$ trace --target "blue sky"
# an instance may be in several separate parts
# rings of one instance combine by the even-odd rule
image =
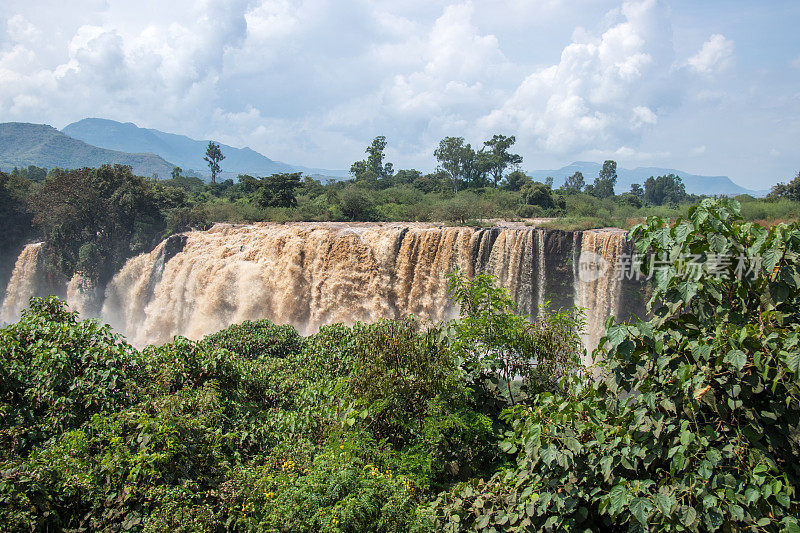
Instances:
[[[59,128],[83,117],[102,117],[255,149],[276,160],[325,168],[348,168],[375,135],[387,135],[389,159],[399,168],[433,169],[433,152],[438,140],[447,135],[462,136],[476,146],[496,132],[516,136],[526,169],[556,168],[575,160],[616,159],[622,167],[665,166],[696,173],[727,175],[743,186],[762,190],[800,171],[800,2],[581,1],[533,0],[364,2],[352,0],[233,0],[116,2],[112,1],[40,2],[6,0],[0,19],[0,121],[44,122]]]

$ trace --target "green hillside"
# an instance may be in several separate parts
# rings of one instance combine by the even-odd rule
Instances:
[[[68,136],[49,125],[11,122],[0,124],[0,170],[9,171],[14,167],[25,167],[33,165],[50,169],[56,167],[70,169],[88,167],[98,167],[103,164],[116,164],[131,165],[135,174],[145,176],[156,174],[162,178],[168,178],[174,165],[154,154],[144,153],[134,154],[96,147]]]

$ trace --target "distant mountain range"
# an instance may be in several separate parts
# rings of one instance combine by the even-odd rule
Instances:
[[[107,119],[87,118],[68,125],[62,129],[63,134],[99,147],[126,152],[147,152],[159,155],[185,170],[189,170],[204,176],[209,173],[204,157],[209,140],[198,140],[182,135],[163,132],[155,129],[142,128],[132,123],[123,123]],[[328,170],[292,165],[273,160],[249,148],[236,148],[223,144],[219,144],[225,157],[221,164],[224,177],[246,174],[257,176],[264,176],[284,172],[297,172],[322,177],[343,177],[347,175],[346,171]]]
[[[141,128],[132,123],[123,123],[105,119],[87,118],[66,126],[61,132],[47,125],[22,123],[0,123],[0,170],[8,170],[12,167],[34,165],[50,169],[54,167],[68,168],[95,167],[105,163],[132,165],[134,173],[148,177],[156,174],[163,179],[168,178],[174,166],[179,166],[189,175],[208,176],[207,164],[203,159],[208,142],[152,129]],[[669,174],[681,176],[689,194],[729,195],[748,194],[761,197],[768,191],[754,191],[737,185],[726,176],[701,176],[674,169],[651,167],[640,167],[629,169],[618,167],[617,193],[627,192],[633,183],[643,184],[648,177]],[[245,174],[264,176],[280,172],[301,172],[323,180],[347,177],[347,172],[292,165],[273,160],[249,148],[236,148],[221,144],[225,158],[222,163],[224,178]],[[602,164],[591,162],[575,162],[558,169],[527,172],[534,180],[543,181],[548,177],[554,178],[554,188],[562,185],[567,177],[578,171],[582,172],[586,183],[592,183],[602,168]]]
[[[25,167],[33,165],[50,169],[55,167],[71,169],[86,167],[96,167],[106,163],[130,165],[136,174],[146,176],[157,174],[161,176],[169,176],[174,165],[160,157],[151,153],[129,153],[97,147],[66,135],[49,125],[11,122],[12,123],[0,123],[0,170],[9,171],[14,167]]]
[[[688,193],[702,195],[730,195],[749,194],[755,196],[763,196],[769,191],[758,191],[747,189],[736,184],[726,176],[709,176],[697,175],[674,169],[654,167],[638,167],[634,169],[628,169],[617,167],[618,181],[614,191],[621,193],[629,191],[632,184],[637,183],[644,186],[644,182],[648,177],[672,174],[681,177]],[[560,187],[568,177],[579,171],[583,174],[585,182],[590,185],[602,170],[602,164],[591,162],[574,162],[569,165],[553,170],[538,170],[528,173],[534,180],[543,181],[548,177],[554,177],[554,187]]]

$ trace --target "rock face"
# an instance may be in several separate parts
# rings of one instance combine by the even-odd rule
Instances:
[[[498,228],[457,228],[418,224],[295,223],[237,226],[219,223],[210,229],[169,237],[151,252],[130,259],[107,286],[99,315],[137,345],[166,342],[176,335],[197,338],[243,320],[265,318],[277,323],[294,325],[301,333],[311,333],[327,323],[368,321],[414,315],[435,320],[453,318],[457,313],[447,297],[448,274],[457,268],[469,274],[488,272],[507,288],[525,314],[536,316],[546,301],[553,308],[578,306],[586,308],[587,325],[585,339],[587,347],[595,346],[610,315],[626,320],[632,313],[642,316],[645,292],[640,284],[623,280],[619,268],[621,255],[630,252],[624,231],[612,229],[577,232],[553,231],[514,225]],[[36,271],[23,251],[14,274],[18,281],[10,285],[3,309],[18,308],[26,287],[35,286]],[[72,294],[85,295],[91,289],[74,280]],[[580,270],[592,260],[590,276]],[[70,304],[88,309],[80,300]]]

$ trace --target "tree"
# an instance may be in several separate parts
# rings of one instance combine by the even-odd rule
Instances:
[[[373,219],[373,203],[367,192],[360,188],[353,187],[349,187],[339,192],[338,197],[342,213],[346,218],[352,221],[367,221]]]
[[[800,170],[796,177],[788,183],[779,183],[772,187],[772,189],[768,195],[771,198],[784,198],[795,201],[800,201]]]
[[[393,178],[394,185],[409,185],[413,184],[416,180],[422,176],[421,172],[415,169],[402,169],[397,171]]]
[[[677,204],[686,199],[687,195],[681,178],[673,174],[668,175],[648,178],[645,182],[643,199],[652,205]]]
[[[182,175],[182,171],[181,167],[176,166],[172,168],[171,175],[171,179],[176,180],[178,180]]]
[[[644,197],[644,190],[641,185],[637,183],[632,183],[630,193],[641,199]]]
[[[302,172],[294,173],[277,173],[267,177],[259,178],[257,185],[256,198],[259,204],[263,207],[297,207],[297,202],[294,190],[302,186]]]
[[[212,183],[216,183],[216,177],[221,171],[220,162],[226,158],[222,153],[219,144],[209,141],[204,159],[208,164],[211,174]]]
[[[13,257],[18,254],[19,250],[31,231],[31,214],[26,208],[25,195],[27,191],[22,189],[29,182],[23,182],[20,178],[16,179],[0,171],[0,225],[3,229],[0,238],[0,257]],[[10,274],[10,269],[13,265],[5,261],[0,263],[0,283],[5,284]],[[20,182],[21,187],[16,187],[16,182]]]
[[[26,179],[35,182],[43,182],[47,174],[47,169],[33,165],[30,165],[26,168],[19,169],[15,166],[10,175],[14,178]]]
[[[606,198],[614,196],[614,187],[617,181],[617,174],[616,170],[617,166],[616,162],[612,160],[606,160],[603,165],[603,167],[598,176],[595,180],[593,188],[593,195],[599,198]]]
[[[163,233],[164,219],[154,193],[154,185],[132,174],[131,167],[119,165],[104,165],[96,169],[87,168],[69,171],[54,171],[43,184],[30,195],[28,202],[33,215],[33,222],[48,243],[48,264],[55,271],[67,277],[80,270],[92,279],[104,284],[131,256],[151,249]]]
[[[555,202],[553,198],[551,189],[547,185],[540,182],[528,182],[521,189],[522,196],[526,204],[539,206],[545,209],[551,209],[555,207]]]
[[[581,171],[576,171],[574,174],[566,178],[563,188],[568,191],[580,192],[584,189],[585,185],[584,177]]]
[[[492,176],[494,186],[497,187],[503,176],[505,169],[509,166],[515,166],[522,163],[522,156],[515,154],[509,153],[509,149],[516,141],[515,136],[505,137],[507,136],[495,134],[490,140],[484,142],[484,146],[479,153],[478,160],[481,167]]]
[[[508,190],[514,191],[518,191],[527,183],[531,182],[531,178],[522,171],[520,170],[515,170],[507,175],[505,183],[503,187]]]
[[[460,180],[467,180],[474,167],[475,153],[469,144],[464,144],[464,137],[446,137],[440,141],[438,148],[434,151],[434,155],[439,162],[441,168],[448,173],[453,183],[453,191],[457,193]]]
[[[357,161],[351,165],[350,172],[356,181],[365,182],[372,187],[378,187],[378,181],[392,176],[394,172],[392,163],[384,163],[385,154],[384,151],[387,144],[385,136],[376,136],[365,151],[368,155],[365,160]]]
[[[448,184],[448,174],[443,170],[438,170],[440,171],[419,176],[415,179],[412,185],[415,188],[425,193],[440,192],[447,190]]]

